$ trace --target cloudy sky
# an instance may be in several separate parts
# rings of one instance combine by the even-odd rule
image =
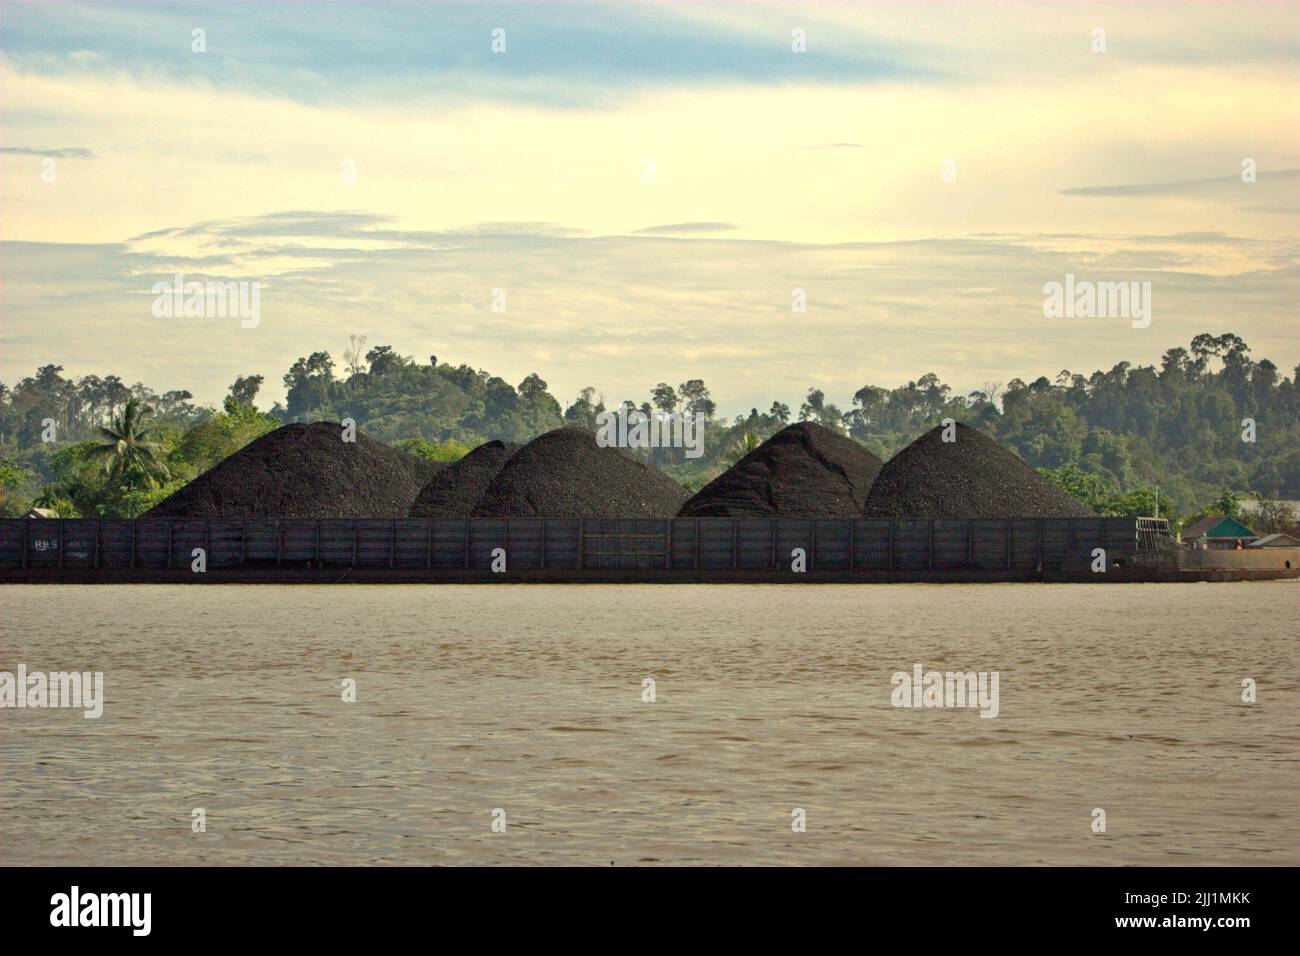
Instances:
[[[0,12],[0,374],[7,384],[50,362],[72,375],[111,373],[218,403],[236,374],[265,374],[265,400],[283,395],[280,378],[296,357],[325,348],[339,360],[352,332],[422,360],[465,362],[516,382],[537,370],[563,402],[590,383],[612,400],[645,398],[655,382],[704,378],[725,414],[781,399],[795,406],[813,383],[843,407],[864,383],[894,386],[932,370],[964,392],[986,382],[1151,361],[1200,332],[1234,331],[1288,372],[1300,359],[1300,83],[1300,7],[1295,4],[504,4],[5,4]],[[150,286],[179,271],[188,278],[261,281],[261,321],[154,318]],[[1153,322],[1043,317],[1043,285],[1069,274],[1097,281],[1151,281]],[[806,312],[792,311],[792,289],[805,290]],[[505,290],[505,312],[493,312],[493,289]],[[1241,181],[1245,159],[1254,160],[1256,182]],[[194,30],[203,29],[207,52],[194,52]]]

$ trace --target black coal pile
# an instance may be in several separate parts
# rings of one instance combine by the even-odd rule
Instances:
[[[776,517],[822,519],[859,517],[873,481],[881,468],[881,461],[865,447],[820,425],[804,421],[784,428],[694,495],[679,512],[684,517]]]
[[[411,510],[410,516],[414,518],[457,519],[470,517],[483,494],[505,465],[522,446],[494,440],[481,445],[435,475],[424,487]]]
[[[975,518],[1089,517],[1093,512],[1039,475],[1020,457],[977,430],[957,422],[952,432],[953,442],[943,442],[943,426],[937,426],[913,442],[884,465],[874,483],[864,509],[865,517],[962,519]]]
[[[343,442],[343,425],[330,422],[288,424],[256,440],[207,471],[144,514],[144,518],[200,518],[223,519],[288,518],[406,518],[412,504],[430,478],[446,465],[413,457],[356,431],[354,442]]]
[[[593,433],[577,428],[560,428],[537,437],[512,455],[489,485],[473,512],[472,517],[617,518],[669,518],[675,515],[688,494],[676,481],[619,449],[599,446]]]

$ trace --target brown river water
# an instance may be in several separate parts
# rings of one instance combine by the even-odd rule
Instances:
[[[849,864],[1294,865],[1300,861],[1296,582],[1239,584],[1103,585],[429,586],[6,586],[0,589],[0,671],[103,671],[104,714],[88,720],[80,709],[0,708],[0,864]],[[998,672],[998,716],[984,719],[978,709],[892,707],[891,674],[923,669]],[[1257,682],[1257,702],[1242,703],[1242,679]],[[192,832],[194,809],[204,809],[207,832]],[[343,680],[356,680],[356,702],[343,701]],[[1105,833],[1094,833],[1094,809],[1105,810]],[[504,811],[505,832],[493,832],[494,810]]]

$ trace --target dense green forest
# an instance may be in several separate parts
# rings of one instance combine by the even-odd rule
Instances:
[[[637,451],[690,487],[700,487],[761,440],[793,420],[812,420],[855,438],[885,459],[946,416],[968,423],[999,439],[1068,490],[1105,513],[1149,513],[1158,487],[1162,513],[1186,517],[1212,507],[1229,508],[1235,497],[1300,498],[1300,415],[1295,370],[1288,379],[1267,359],[1252,360],[1247,343],[1230,334],[1198,334],[1186,348],[1170,348],[1157,367],[1125,363],[1086,375],[1065,370],[1028,381],[1018,378],[957,396],[931,372],[894,389],[866,384],[842,408],[829,402],[821,389],[811,386],[797,411],[778,401],[730,420],[717,417],[715,400],[703,380],[655,384],[644,399],[626,399],[608,406],[705,415],[704,455],[688,460],[680,448]],[[340,365],[324,350],[300,359],[285,373],[286,401],[258,410],[262,375],[237,376],[221,409],[198,407],[187,390],[156,392],[143,384],[128,386],[116,375],[65,378],[62,366],[46,365],[11,387],[0,384],[0,512],[16,515],[34,503],[68,516],[135,516],[229,454],[283,422],[352,419],[370,435],[426,457],[451,460],[492,437],[521,442],[565,423],[593,429],[607,401],[593,386],[562,404],[535,372],[516,385],[483,371],[430,358],[422,363],[354,335]]]

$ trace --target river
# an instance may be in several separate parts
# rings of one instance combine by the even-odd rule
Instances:
[[[0,589],[0,670],[103,672],[103,716],[88,720],[80,709],[0,709],[0,864],[843,864],[1296,865],[1300,860],[1296,582],[1242,584],[1082,585],[6,586]],[[924,670],[997,673],[997,717],[981,717],[979,707],[894,707],[895,674]],[[1256,683],[1256,702],[1242,702],[1244,679]]]

